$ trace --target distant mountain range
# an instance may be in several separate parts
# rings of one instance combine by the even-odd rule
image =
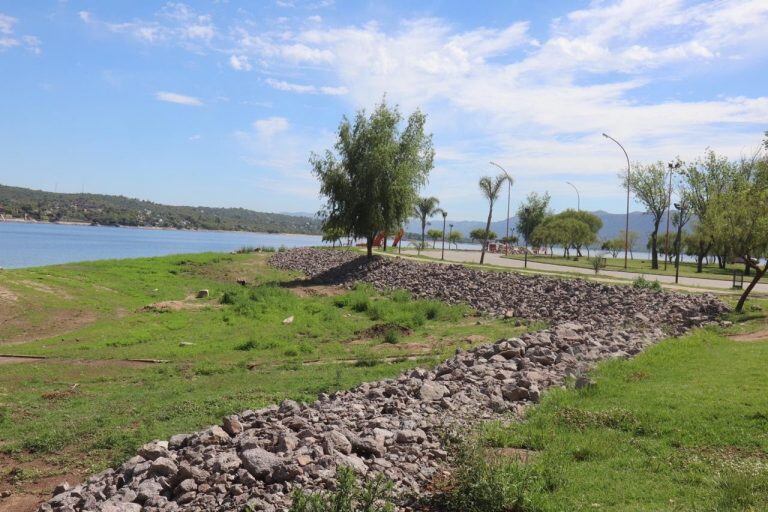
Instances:
[[[147,201],[119,196],[96,194],[73,194],[57,193],[0,185],[0,215],[6,218],[24,219],[54,222],[82,222],[90,224],[147,227],[164,227],[182,229],[229,230],[280,233],[320,234],[321,224],[317,218],[254,211],[242,208],[220,208],[165,205]]]

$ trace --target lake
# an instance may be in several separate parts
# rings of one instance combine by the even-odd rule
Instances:
[[[0,222],[0,268],[20,268],[92,260],[159,256],[173,254],[211,252],[231,252],[245,246],[298,247],[325,245],[318,235],[279,234],[240,232],[144,229],[140,228],[13,222]],[[478,245],[461,243],[457,246],[462,249],[478,249]]]
[[[0,222],[0,268],[16,268],[38,266],[90,260],[157,256],[184,253],[217,252],[230,252],[245,246],[293,247],[322,245],[321,236],[236,232],[165,230],[122,227],[88,226],[40,223]]]

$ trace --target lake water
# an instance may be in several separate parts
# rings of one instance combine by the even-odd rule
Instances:
[[[164,230],[118,227],[91,226],[39,223],[0,222],[0,268],[20,268],[92,260],[159,256],[173,254],[209,252],[230,252],[245,246],[298,247],[324,245],[319,235],[307,235],[204,231]],[[478,249],[477,245],[459,243],[459,249]]]
[[[321,236],[236,232],[162,230],[119,227],[88,226],[35,223],[0,222],[0,268],[14,268],[38,266],[89,260],[158,256],[171,254],[210,252],[230,252],[245,246],[297,247],[322,245]]]

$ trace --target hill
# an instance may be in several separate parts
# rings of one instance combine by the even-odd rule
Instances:
[[[108,225],[160,227],[188,229],[230,230],[264,232],[316,234],[320,233],[320,222],[314,218],[282,214],[259,212],[241,208],[221,208],[165,205],[122,196],[95,194],[79,194],[57,193],[0,185],[0,214],[9,217],[55,222],[83,222],[99,225]]]

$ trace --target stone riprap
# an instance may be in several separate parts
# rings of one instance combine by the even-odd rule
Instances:
[[[301,270],[317,282],[347,283],[366,281],[381,289],[405,288],[417,296],[467,303],[485,313],[550,320],[551,328],[463,351],[431,370],[414,369],[392,379],[363,384],[352,390],[321,396],[312,405],[289,402],[255,411],[246,411],[224,418],[222,425],[149,443],[120,467],[106,471],[73,488],[59,486],[56,496],[41,506],[40,511],[173,511],[244,510],[247,504],[254,511],[288,510],[294,489],[309,491],[332,488],[337,467],[348,466],[361,475],[384,473],[394,484],[400,510],[412,510],[415,499],[438,473],[447,469],[449,458],[442,441],[453,432],[465,432],[473,423],[514,413],[537,400],[547,387],[562,385],[568,375],[579,375],[596,361],[614,357],[629,357],[666,335],[714,320],[726,307],[711,296],[645,292],[626,287],[614,287],[578,280],[563,280],[479,271],[456,265],[441,265],[380,258],[369,261],[347,252],[299,249],[273,255],[270,262],[279,268]]]

